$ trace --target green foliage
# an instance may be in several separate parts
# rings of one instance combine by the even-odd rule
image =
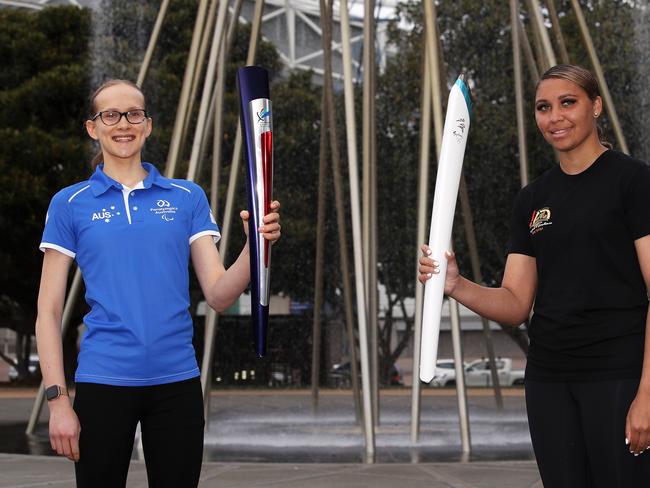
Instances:
[[[7,326],[23,332],[33,331],[37,290],[42,257],[38,249],[48,202],[55,191],[87,176],[87,162],[88,149],[81,127],[88,89],[87,43],[90,27],[90,12],[70,7],[57,7],[35,12],[9,9],[0,11],[0,56],[14,62],[11,69],[1,70],[0,79],[0,184],[4,190],[0,193],[0,233],[4,236],[0,253],[0,288],[5,296],[4,303],[12,303],[11,310],[2,310]]]
[[[275,168],[274,177],[275,197],[283,203],[282,216],[282,231],[284,236],[280,244],[274,247],[273,258],[279,264],[273,268],[273,288],[289,295],[295,300],[312,301],[314,283],[313,270],[315,255],[316,218],[318,175],[318,163],[321,97],[319,91],[312,86],[310,73],[294,73],[286,80],[275,83],[272,88],[274,116],[274,160]],[[336,239],[331,237],[329,249],[336,248]],[[331,206],[330,217],[334,219],[334,210]]]
[[[81,126],[87,114],[86,97],[103,81],[110,78],[136,79],[160,1],[101,0],[97,14],[71,7],[48,8],[40,12],[12,9],[0,9],[0,57],[9,69],[0,70],[0,231],[5,236],[0,250],[1,288],[0,313],[23,317],[17,322],[32,325],[41,259],[37,247],[49,198],[60,188],[87,177],[91,145]],[[464,168],[482,262],[482,276],[489,285],[499,284],[504,263],[511,205],[520,184],[519,177],[509,7],[503,0],[461,0],[437,3],[446,87],[462,72],[472,81],[474,109]],[[422,2],[405,3],[398,10],[398,17],[413,27],[405,30],[395,21],[388,26],[390,49],[385,68],[377,77],[378,266],[380,279],[397,305],[414,295],[415,280],[417,199],[422,63]],[[283,204],[283,240],[274,250],[273,290],[307,302],[313,295],[313,280],[321,92],[308,73],[292,73],[280,79],[281,62],[272,44],[260,41],[256,63],[271,71],[275,134],[275,195]],[[636,39],[644,29],[639,2],[580,0],[631,150],[638,157],[650,158],[643,125],[637,122],[650,112],[649,98],[630,96],[646,92],[642,59],[644,54]],[[175,0],[170,6],[144,87],[148,110],[154,118],[154,131],[145,148],[144,158],[164,169],[198,6],[195,0]],[[238,118],[235,70],[246,62],[250,27],[238,25],[227,70],[223,120],[224,128],[217,219],[221,225],[241,229],[236,212],[232,222],[221,222]],[[337,229],[330,170],[328,166],[326,285],[335,312],[340,314],[340,279],[337,232],[344,231],[351,237],[348,221],[345,229]],[[556,157],[535,129],[533,113],[534,84],[524,65],[527,142],[531,179],[552,166]],[[557,5],[571,60],[591,68],[568,0],[558,0]],[[471,275],[461,211],[455,217],[455,245],[464,275]],[[194,124],[199,106],[195,103],[187,138],[176,175],[184,177],[194,134]],[[338,125],[344,187],[347,195],[347,168],[343,122]],[[247,207],[242,163],[235,208]],[[208,188],[210,144],[197,182]],[[235,237],[225,263],[231,263],[240,247]],[[436,167],[432,164],[428,203],[432,201]],[[336,100],[339,122],[344,118],[340,93]],[[607,117],[604,124],[610,141],[615,141]],[[435,160],[435,144],[431,138],[431,161]],[[361,105],[360,90],[357,86],[357,114]],[[522,15],[528,30],[530,24],[524,7]],[[383,352],[387,359],[395,350]]]
[[[73,65],[85,62],[87,54],[87,43],[90,26],[90,16],[88,11],[82,11],[74,7],[56,7],[36,13],[15,9],[0,9],[0,58],[5,66],[12,68],[0,70],[0,91],[15,88],[31,77],[60,65]]]
[[[0,262],[3,266],[2,291],[10,291],[3,303],[12,303],[12,314],[22,317],[26,328],[33,328],[41,255],[37,248],[48,203],[55,191],[89,176],[88,162],[94,149],[82,126],[88,114],[87,98],[102,81],[113,78],[136,79],[160,2],[156,0],[135,3],[127,0],[103,0],[95,11],[66,7],[49,8],[38,12],[14,9],[0,10],[0,54],[11,68],[0,72],[0,177],[4,190],[0,198],[0,230],[9,237],[3,240]],[[163,168],[166,158],[194,26],[197,4],[191,0],[171,2],[143,89],[147,97],[147,108],[154,118],[154,131],[145,148],[144,158]],[[238,105],[235,84],[236,68],[245,64],[250,28],[242,24],[237,28],[227,71],[227,87],[224,123],[223,173],[227,177],[238,116]],[[257,63],[268,68],[274,77],[281,67],[275,48],[267,42],[260,41],[257,53]],[[194,130],[192,121],[177,174],[182,177],[187,167]],[[279,85],[279,91],[310,85],[305,75]],[[238,205],[245,208],[244,179],[240,178]],[[219,209],[223,208],[227,180],[223,177]],[[205,163],[203,177],[199,182],[207,188],[209,180]],[[190,120],[195,121],[199,106],[197,101]],[[281,149],[276,155],[277,161],[282,161],[283,153]],[[311,148],[303,137],[304,148]],[[233,245],[233,254],[238,253],[237,245]],[[283,125],[280,116],[275,124]],[[236,221],[226,224],[240,226]],[[294,117],[299,110],[293,107]],[[304,101],[309,102],[308,92]]]
[[[154,130],[145,147],[143,157],[155,164],[162,170],[165,162],[184,74],[185,66],[191,42],[197,3],[190,0],[179,0],[170,3],[143,87],[146,98],[146,107],[154,122]],[[126,79],[136,81],[148,42],[157,14],[160,2],[149,0],[136,3],[128,0],[102,0],[93,13],[93,34],[90,40],[93,72],[92,90],[108,79]]]
[[[642,159],[650,159],[646,143],[648,125],[640,124],[640,120],[649,120],[646,114],[650,106],[650,99],[647,95],[647,76],[643,70],[648,66],[640,60],[648,53],[643,51],[644,46],[643,27],[647,28],[647,2],[629,2],[621,0],[610,1],[584,2],[582,9],[599,59],[631,154]],[[593,70],[576,24],[576,19],[568,0],[562,0],[558,8],[562,16],[561,24],[566,37],[567,48],[571,61]],[[605,108],[601,121],[607,140],[617,146],[609,113]],[[645,47],[650,39],[646,29],[645,34]]]
[[[501,0],[459,0],[452,2],[436,2],[443,61],[443,99],[445,103],[448,89],[459,74],[464,73],[472,85],[473,111],[463,171],[466,179],[480,256],[483,281],[490,285],[499,285],[502,276],[512,203],[520,185],[509,3]],[[422,69],[423,18],[421,2],[407,2],[398,7],[397,19],[388,27],[389,47],[398,54],[388,57],[385,71],[379,76],[377,90],[378,148],[379,254],[380,280],[386,285],[391,303],[397,304],[414,294],[415,235],[417,210],[417,183]],[[649,157],[637,152],[644,144],[643,125],[637,122],[650,103],[645,95],[647,78],[639,75],[639,18],[643,18],[639,6],[623,0],[581,2],[631,152],[639,157]],[[534,84],[524,63],[525,108],[530,180],[555,165],[555,155],[537,131],[533,115]],[[571,61],[592,68],[568,0],[561,0],[558,9]],[[462,273],[466,276],[472,276],[462,214],[458,204],[454,228],[454,243]],[[395,351],[384,345],[381,350],[385,370],[395,357]],[[435,163],[430,169],[428,210],[433,199]],[[389,310],[384,325],[384,342],[389,342],[391,318]],[[610,142],[614,140],[609,121],[604,119]],[[431,160],[435,161],[435,142],[431,137]],[[530,22],[524,8],[522,15],[528,30]],[[407,24],[414,28],[404,30],[401,26]]]
[[[437,9],[446,85],[450,87],[459,73],[464,73],[472,85],[473,111],[464,167],[482,261],[482,275],[487,284],[499,283],[504,261],[511,205],[520,184],[519,177],[509,4],[499,0],[459,0],[454,2],[440,2]],[[398,29],[396,21],[389,29],[389,40],[399,55],[390,57],[378,86],[378,120],[382,120],[378,135],[380,178],[379,190],[388,197],[406,184],[413,192],[399,194],[404,204],[380,207],[380,221],[399,223],[400,228],[414,229],[420,90],[422,67],[422,7],[420,2],[410,2],[402,5],[398,11],[399,18],[413,24],[413,30]],[[635,30],[635,17],[641,13],[630,1],[615,0],[606,2],[581,2],[631,151],[643,141],[642,126],[636,123],[635,105],[640,101],[630,93],[644,93],[635,86],[646,82],[637,76]],[[385,226],[385,237],[393,242],[380,256],[381,264],[393,263],[387,277],[397,287],[411,277],[414,258],[413,233],[397,232],[395,226]],[[533,114],[534,85],[524,63],[524,72],[527,138],[531,180],[555,164],[555,155],[536,130]],[[558,9],[571,61],[591,67],[568,0],[561,0]],[[459,211],[455,221],[455,244],[464,274],[470,275],[462,217]],[[398,250],[405,246],[412,250],[409,259]],[[435,168],[430,179],[430,193],[435,179]],[[524,10],[522,14],[527,26],[529,22]],[[609,130],[609,141],[614,139]],[[432,142],[432,154],[436,145]]]
[[[512,60],[509,7],[508,3],[495,0],[483,2],[481,8],[476,8],[475,2],[466,0],[439,7],[439,18],[445,60],[449,74],[446,83],[452,83],[457,75],[464,71],[472,82],[473,108],[471,124],[463,172],[466,179],[482,263],[482,276],[487,283],[494,284],[499,282],[504,263],[510,211],[514,197],[520,186],[518,164]],[[455,245],[465,274],[471,276],[462,216],[458,210],[456,217]],[[462,25],[460,29],[453,28]]]
[[[519,186],[518,177],[513,96],[508,4],[497,0],[442,2],[438,8],[438,21],[443,58],[446,62],[442,69],[443,101],[445,105],[448,89],[462,72],[473,86],[473,108],[470,132],[464,163],[464,170],[482,262],[483,279],[489,283],[497,282],[503,268],[511,202]],[[423,59],[423,30],[422,3],[410,2],[398,8],[398,18],[388,29],[390,47],[399,54],[389,57],[384,71],[378,79],[377,111],[378,179],[379,223],[379,262],[380,280],[386,287],[389,305],[385,312],[380,335],[381,370],[386,374],[407,343],[413,316],[405,316],[407,332],[396,346],[390,341],[394,324],[393,307],[405,311],[405,300],[415,295],[415,265],[419,247],[416,242],[418,175],[420,142]],[[462,216],[459,204],[454,229],[454,244],[463,274],[471,277],[471,272]],[[428,214],[433,200],[436,172],[435,164],[430,164]],[[430,144],[430,161],[436,162],[433,130]],[[414,27],[406,31],[398,27],[399,20]]]
[[[62,64],[40,72],[25,80],[23,84],[12,90],[0,92],[0,106],[3,110],[0,114],[0,125],[6,127],[27,127],[32,126],[63,133],[81,133],[86,102],[84,95],[88,88],[87,67],[79,64]]]

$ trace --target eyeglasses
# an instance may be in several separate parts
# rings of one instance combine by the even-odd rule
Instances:
[[[108,126],[112,126],[118,124],[123,116],[125,116],[127,121],[131,124],[140,124],[147,118],[147,112],[143,109],[137,109],[124,112],[110,110],[106,111],[100,111],[90,119],[94,121],[99,117],[104,124]]]

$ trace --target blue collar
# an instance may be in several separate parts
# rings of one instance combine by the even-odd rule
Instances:
[[[106,175],[103,170],[104,165],[100,163],[89,180],[92,192],[96,198],[98,196],[106,192],[111,186],[121,191],[123,189],[123,185]],[[166,189],[172,189],[171,184],[169,179],[161,175],[154,165],[144,162],[141,163],[143,168],[148,174],[143,183],[145,189],[149,188],[153,185]]]

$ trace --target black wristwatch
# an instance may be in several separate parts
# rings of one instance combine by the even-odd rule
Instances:
[[[66,387],[64,387],[57,385],[53,385],[46,388],[45,391],[46,397],[48,401],[54,400],[61,396],[69,396],[68,392]]]

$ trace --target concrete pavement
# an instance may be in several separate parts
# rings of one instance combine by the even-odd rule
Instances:
[[[427,464],[287,464],[231,463],[204,463],[199,487],[235,488],[256,487],[312,488],[346,487],[407,488],[542,488],[535,463],[528,461],[504,462],[440,463]],[[0,454],[0,488],[71,488],[75,486],[73,465],[65,459],[46,456]],[[146,472],[142,461],[132,461],[127,488],[147,488]]]

